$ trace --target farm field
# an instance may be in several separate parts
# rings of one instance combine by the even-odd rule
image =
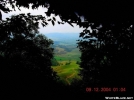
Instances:
[[[54,49],[54,58],[52,60],[52,66],[53,70],[57,72],[57,74],[60,78],[60,81],[67,85],[70,85],[74,78],[79,80],[80,79],[81,79],[79,75],[78,76],[80,69],[79,65],[80,59],[81,54],[78,48],[77,47],[77,41],[79,38],[79,34],[77,33],[49,33],[51,34],[46,34],[46,36],[54,41],[54,44],[52,46]]]
[[[68,65],[66,65],[66,62],[68,61],[61,61],[59,62],[63,64],[62,65],[56,66],[52,66],[53,69],[55,69],[53,70],[57,72],[58,76],[60,76],[60,80],[64,83],[68,85],[70,85],[72,81],[74,78],[79,79],[80,79],[80,76],[78,74],[80,69],[78,65],[77,66],[76,61],[70,61],[72,62]]]
[[[57,74],[60,78],[60,81],[67,85],[70,85],[74,78],[75,79],[79,79],[77,80],[81,79],[79,75],[78,76],[80,69],[79,64],[76,62],[80,62],[80,52],[76,46],[72,45],[58,45],[54,47],[55,51],[55,55],[54,57],[55,61],[59,64],[52,66],[53,70],[57,72]]]

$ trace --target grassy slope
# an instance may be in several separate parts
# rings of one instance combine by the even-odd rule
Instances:
[[[74,49],[70,52],[66,52],[65,54],[56,54],[55,57],[57,61],[64,61],[71,60],[76,61],[80,61],[80,57],[79,59],[80,55],[80,51],[79,53],[78,49]]]
[[[62,62],[63,65],[57,66],[53,66],[53,69],[57,72],[61,79],[64,83],[70,85],[71,82],[73,78],[81,79],[80,78],[78,75],[80,67],[79,69],[79,65],[76,64],[76,61],[70,61],[72,62],[68,65],[65,65],[66,61],[61,61],[60,64]]]
[[[78,76],[79,70],[80,68],[78,64],[76,64],[76,61],[80,61],[80,57],[79,59],[80,55],[80,51],[79,53],[78,49],[74,49],[70,52],[68,52],[64,54],[57,54],[56,53],[55,58],[60,64],[60,66],[52,66],[52,67],[57,73],[60,77],[60,78],[62,81],[63,82],[66,84],[70,85],[72,80],[73,80],[73,78],[81,79],[80,78],[80,76]],[[67,62],[71,61],[69,62],[72,62],[68,65],[66,65]]]

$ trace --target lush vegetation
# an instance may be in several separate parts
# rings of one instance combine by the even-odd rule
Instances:
[[[65,1],[57,0],[28,0],[25,2],[21,0],[0,0],[0,58],[1,62],[0,63],[2,70],[2,88],[2,93],[6,94],[12,98],[17,96],[20,97],[25,97],[30,95],[33,96],[37,95],[37,97],[45,97],[44,94],[47,93],[56,98],[54,95],[56,93],[58,96],[62,94],[67,94],[66,98],[70,92],[74,97],[74,93],[86,94],[92,96],[95,100],[96,92],[94,95],[90,94],[85,91],[85,87],[104,86],[115,87],[115,86],[119,87],[122,86],[127,88],[126,92],[122,94],[118,92],[119,96],[132,96],[133,90],[133,80],[132,82],[133,66],[132,56],[133,52],[133,40],[134,26],[133,1],[121,1],[97,0],[99,1],[89,0],[84,1],[82,0],[77,1],[75,0],[63,0]],[[42,35],[35,39],[35,35],[30,33],[37,33],[36,29],[40,21],[43,26],[47,26],[49,20],[54,26],[56,22],[59,24],[69,23],[72,27],[74,23],[85,28],[79,35],[84,39],[79,41],[78,46],[81,52],[81,61],[80,65],[81,69],[80,74],[82,77],[82,82],[75,81],[69,88],[68,86],[64,87],[63,84],[58,85],[55,81],[57,79],[55,74],[51,68],[51,61],[53,54],[48,46],[52,43],[48,40],[44,39],[42,45]],[[1,11],[7,13],[11,11],[7,3],[15,10],[15,5],[18,9],[21,7],[25,7],[29,9],[30,4],[32,5],[32,9],[36,9],[40,6],[48,8],[48,11],[46,12],[47,18],[41,15],[34,15],[26,14],[28,15],[21,14],[17,17],[7,18],[6,21],[3,21]],[[57,51],[61,51],[62,55],[58,54],[57,60],[63,60],[66,53],[63,49],[57,48]],[[60,22],[55,19],[55,17],[48,19],[51,14],[57,16],[58,14],[61,19]],[[68,66],[71,61],[71,58],[62,66]],[[33,41],[38,40],[37,44]],[[104,93],[103,98],[107,95]],[[46,43],[45,48],[43,44],[45,44]],[[70,73],[71,71],[74,69],[70,69]],[[61,76],[65,76],[63,73]],[[91,27],[92,31],[89,30]],[[74,64],[72,60],[72,65]],[[109,94],[108,94],[110,96],[114,96]],[[13,37],[10,35],[13,34]]]
[[[17,16],[12,16],[6,20],[1,21],[0,24],[0,61],[1,73],[2,79],[1,79],[3,87],[1,89],[3,94],[12,95],[10,96],[16,97],[22,94],[26,95],[27,96],[32,95],[36,95],[36,91],[49,92],[49,87],[54,86],[58,78],[56,74],[51,67],[52,63],[51,64],[51,60],[53,57],[53,49],[51,46],[54,42],[46,37],[46,36],[39,34],[38,28],[39,28],[37,23],[33,21],[31,17],[20,15],[15,15]]]
[[[81,80],[80,79],[82,78],[78,75],[80,71],[79,63],[77,62],[80,62],[80,54],[81,56],[80,52],[76,46],[76,41],[72,43],[65,43],[63,40],[62,42],[59,38],[60,42],[54,41],[54,46],[53,44],[54,50],[54,58],[52,60],[52,66],[53,70],[57,72],[57,74],[60,78],[60,81],[67,85],[71,85],[71,82],[75,79]]]
[[[76,63],[76,61],[72,61],[69,63],[66,62],[68,61],[62,61],[62,64],[58,66],[54,67],[56,66],[53,66],[54,71],[58,72],[57,73],[58,76],[59,74],[61,81],[61,82],[65,83],[63,84],[71,85],[71,81],[72,82],[74,78],[77,79],[81,79],[80,76],[78,76],[80,68],[79,67]]]

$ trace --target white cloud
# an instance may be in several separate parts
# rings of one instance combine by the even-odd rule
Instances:
[[[40,30],[39,28],[40,33],[46,34],[49,33],[55,33],[53,32],[58,33],[78,33],[82,32],[83,28],[79,28],[79,26],[77,26],[74,24],[73,23],[74,26],[75,27],[73,27],[67,23],[65,24],[60,24],[60,25],[57,23],[55,23],[54,27],[51,22],[50,24],[49,22],[49,25],[45,27],[42,27],[42,25],[40,25]],[[29,9],[21,8],[21,11],[19,11],[16,7],[16,11],[13,11],[7,14],[3,12],[2,13],[2,19],[4,19],[11,16],[11,15],[16,14],[16,15],[22,13],[31,13],[33,15],[44,15],[45,17],[45,13],[43,13],[47,11],[47,9],[45,8],[39,7],[38,9],[34,10],[30,9],[32,8]],[[60,19],[57,15],[56,20],[60,20]]]

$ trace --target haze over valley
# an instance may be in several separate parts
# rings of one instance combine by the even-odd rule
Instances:
[[[78,48],[77,47],[77,41],[79,38],[79,34],[77,33],[49,33],[50,34],[46,34],[44,35],[48,37],[46,38],[52,39],[54,43],[53,45],[54,51],[54,59],[52,60],[52,64],[53,66],[52,67],[57,73],[60,77],[61,81],[66,84],[70,85],[72,81],[75,77],[75,79],[80,79],[80,75],[79,77],[78,74],[80,69],[79,65],[80,59],[80,54],[81,54]]]

